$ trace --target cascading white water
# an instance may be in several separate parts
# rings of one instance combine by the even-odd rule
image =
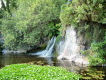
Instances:
[[[81,45],[79,45],[78,41],[77,43],[78,39],[77,41],[78,37],[77,39],[76,29],[75,31],[74,27],[70,26],[72,27],[67,28],[66,32],[65,41],[62,42],[61,40],[58,47],[59,52],[58,50],[59,54],[58,59],[69,59],[71,61],[78,62],[82,64],[83,63],[84,64],[88,64],[88,61],[87,61],[83,59],[81,53],[80,55]],[[61,44],[62,43],[64,44]]]
[[[39,55],[41,57],[53,57],[53,49],[56,41],[56,37],[52,37],[50,41],[49,41],[47,46],[45,50],[35,53],[30,54],[32,55]]]

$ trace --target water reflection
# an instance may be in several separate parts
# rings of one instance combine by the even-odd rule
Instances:
[[[2,54],[4,55],[0,55],[0,67],[3,67],[7,65],[21,63],[27,63],[35,61],[45,61],[49,64],[47,65],[54,65],[50,62],[52,62],[54,58],[46,58],[34,56],[31,56],[23,54]]]
[[[80,74],[83,76],[83,80],[106,80],[106,67],[88,67],[85,69],[80,70]]]
[[[72,72],[78,73],[80,69],[84,69],[86,67],[81,64],[69,61],[70,60],[61,60],[58,62],[60,62],[59,66],[63,66],[62,67],[67,69]]]

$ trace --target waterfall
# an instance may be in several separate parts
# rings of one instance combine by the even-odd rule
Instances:
[[[87,62],[84,58],[83,60],[83,56],[80,54],[80,50],[85,48],[84,47],[80,42],[82,41],[78,40],[80,41],[77,40],[81,38],[77,38],[76,29],[75,31],[74,27],[70,26],[72,27],[68,27],[66,30],[65,40],[64,41],[60,41],[60,43],[58,45],[58,54],[59,54],[58,58],[59,60],[63,59],[67,59],[71,61],[78,62],[82,64],[83,63],[84,64],[88,64],[88,60]]]
[[[33,55],[37,55],[41,57],[53,57],[53,51],[56,40],[56,37],[52,37],[51,40],[49,40],[48,44],[45,50],[35,53],[30,54],[32,53],[29,54]]]

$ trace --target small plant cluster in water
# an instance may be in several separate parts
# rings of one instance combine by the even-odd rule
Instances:
[[[52,61],[52,64],[50,64],[46,61],[33,61],[28,63],[29,64],[37,65],[46,66],[56,66],[57,63],[59,66],[60,62],[56,62]]]
[[[80,75],[70,72],[65,69],[64,69],[61,67],[47,66],[32,65],[28,64],[13,64],[8,66],[7,66],[1,69],[0,72],[0,80],[78,80],[82,77]]]
[[[93,68],[88,68],[84,70],[81,70],[80,74],[83,76],[82,79],[87,80],[104,80],[104,76],[105,76],[103,71],[98,71],[97,69]]]

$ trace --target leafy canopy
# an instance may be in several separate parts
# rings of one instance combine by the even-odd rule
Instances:
[[[15,10],[11,9],[12,16],[11,16],[7,13],[5,11],[5,14],[2,20],[2,26],[1,30],[5,40],[4,44],[7,49],[15,49],[13,50],[22,49],[27,49],[28,46],[38,45],[39,44],[44,43],[44,36],[47,40],[48,37],[55,36],[58,34],[58,28],[60,27],[55,25],[60,22],[59,17],[60,12],[60,8],[63,3],[65,3],[65,1],[63,0],[64,1],[58,0],[29,0],[31,1],[23,0],[18,0],[17,3],[17,9]]]
[[[105,10],[106,5],[106,1],[104,0],[73,0],[71,3],[70,0],[68,4],[64,4],[62,7],[61,13],[60,16],[61,22],[65,25],[73,24],[78,23],[83,21],[94,22],[106,24],[106,8]]]

